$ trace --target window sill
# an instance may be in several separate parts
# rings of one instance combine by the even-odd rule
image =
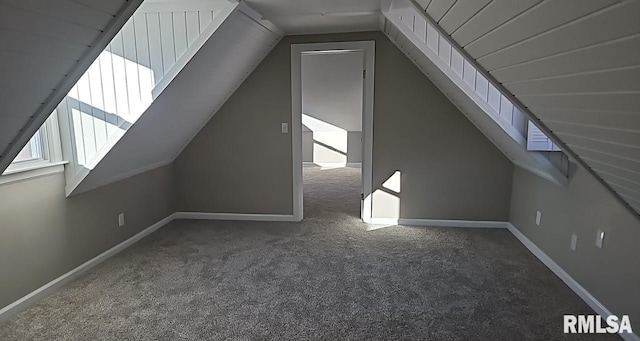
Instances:
[[[9,169],[0,176],[0,185],[4,185],[19,181],[28,180],[34,178],[50,175],[64,172],[64,165],[69,162],[64,161],[62,162],[48,162],[36,163],[28,166],[15,169]]]

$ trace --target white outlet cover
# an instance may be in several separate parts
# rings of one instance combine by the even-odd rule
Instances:
[[[577,247],[577,243],[578,237],[576,234],[573,234],[571,238],[570,250],[575,251]]]
[[[600,250],[603,246],[603,241],[605,236],[605,232],[599,229],[598,229],[595,243],[596,247],[600,248]]]
[[[536,214],[536,218],[535,222],[537,226],[540,226],[541,225],[541,221],[542,213],[539,211],[538,210]]]
[[[125,220],[124,213],[120,213],[118,216],[118,226],[120,227],[124,226],[125,222]]]
[[[284,134],[288,133],[288,123],[282,123],[281,126],[281,132]]]

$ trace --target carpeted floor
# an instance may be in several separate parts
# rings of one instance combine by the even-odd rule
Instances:
[[[591,310],[506,230],[446,228],[391,227],[369,231],[359,218],[360,169],[333,169],[305,168],[305,220],[301,223],[175,221],[0,326],[0,340],[400,340],[543,340],[564,339],[562,332],[562,314],[590,314]],[[598,339],[604,336],[582,336],[578,339]]]

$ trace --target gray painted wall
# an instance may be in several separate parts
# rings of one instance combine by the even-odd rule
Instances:
[[[307,55],[303,55],[301,59],[302,75],[302,109],[304,113],[348,131],[362,131],[362,108],[363,80],[362,76],[363,62],[363,53],[350,52],[352,53]]]
[[[466,118],[405,55],[384,36],[376,41],[374,124],[373,187],[386,197],[389,193],[399,198],[400,208],[396,215],[401,218],[435,219],[486,220],[507,221],[508,215],[513,165],[486,137],[469,122]],[[385,190],[382,185],[396,170],[401,172],[401,191],[398,195]],[[389,217],[389,204],[373,193],[373,216],[383,218]]]
[[[362,143],[361,139],[362,123],[363,82],[362,73],[364,56],[362,52],[349,52],[351,53],[303,55],[301,59],[302,77],[302,110],[304,114],[326,123],[328,127],[308,127],[303,124],[303,162],[330,163],[362,163]],[[334,134],[334,138],[318,137],[321,132],[333,127],[337,129],[347,131],[346,135],[341,133]],[[335,139],[334,146],[330,143]],[[346,147],[346,153],[341,147]]]
[[[291,43],[301,43],[376,40],[376,51],[374,125],[374,187],[379,188],[389,175],[398,170],[402,170],[401,218],[492,220],[506,221],[508,217],[513,166],[382,33],[378,32],[321,35],[286,36],[272,51],[188,146],[175,162],[178,210],[224,213],[257,213],[292,214],[291,134],[280,134],[280,123],[291,121],[290,49]]]
[[[36,289],[87,261],[173,213],[173,171],[170,165],[70,198],[65,198],[64,188],[65,180],[61,173],[0,186],[0,274],[0,309],[10,304]],[[121,212],[125,213],[125,227],[119,229],[117,215]]]
[[[640,221],[621,205],[584,169],[578,168],[567,187],[557,186],[519,168],[515,168],[514,175],[510,214],[511,223],[549,256],[607,308],[619,316],[623,314],[631,314],[631,325],[637,327],[640,322],[640,269],[637,265],[637,261],[640,257]],[[605,231],[604,247],[600,249],[595,247],[596,234],[598,229]],[[573,233],[578,235],[576,252],[570,251],[570,240]],[[542,211],[541,226],[535,225],[536,210]]]

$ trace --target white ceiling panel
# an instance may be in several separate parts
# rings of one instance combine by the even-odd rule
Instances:
[[[18,30],[23,33],[44,37],[65,42],[70,42],[83,44],[82,42],[93,42],[101,32],[101,29],[92,25],[81,24],[40,13],[19,7],[8,5],[4,5],[0,14],[0,26],[8,30]],[[24,25],[24,23],[29,23],[29,25]]]
[[[448,32],[458,45],[499,83],[515,96],[521,103],[549,129],[548,133],[566,143],[570,151],[587,167],[608,176],[600,177],[606,185],[615,176],[617,183],[610,182],[609,189],[619,194],[622,200],[637,209],[640,202],[640,192],[620,186],[640,183],[640,19],[640,0],[532,0],[522,1],[494,0],[476,12],[480,4],[472,0],[458,0],[448,9],[449,0],[418,2],[439,23],[443,31]],[[439,9],[431,14],[429,8]]]
[[[426,12],[438,23],[450,10],[453,7],[457,0],[432,0],[426,8]]]
[[[312,1],[272,0],[246,0],[249,5],[262,15],[263,19],[269,20],[287,34],[310,34],[344,32],[366,31],[379,30],[380,14],[380,0],[334,0]]]
[[[70,0],[70,1],[78,3],[90,8],[114,15],[116,15],[120,11],[122,7],[128,0],[111,0],[107,1],[103,0]]]
[[[509,88],[514,95],[520,95],[567,94],[590,93],[601,93],[624,92],[632,91],[640,93],[640,67],[634,66],[634,67],[621,69],[569,75],[561,77],[544,78],[530,81],[509,83]]]
[[[577,137],[566,135],[563,137],[568,146],[576,146],[579,148],[583,148],[597,152],[615,155],[634,160],[640,160],[640,149],[625,145],[606,142],[582,138],[584,137]]]
[[[52,18],[60,18],[67,22],[97,28],[105,27],[113,20],[114,15],[97,8],[91,7],[79,2],[68,0],[62,1],[58,0],[54,1],[30,0],[2,0],[0,3],[6,8],[11,7],[26,10],[34,14],[38,14]],[[124,1],[114,1],[111,3],[121,6],[126,2]]]
[[[521,0],[517,1],[509,0],[494,0],[481,11],[477,13],[465,23],[461,23],[462,26],[455,32],[449,32],[460,46],[465,46],[491,31],[537,4],[543,0]]]
[[[554,132],[561,137],[564,135],[578,136],[586,136],[591,139],[634,147],[637,145],[640,140],[640,130],[605,129],[599,126],[593,126],[581,125],[573,123],[567,123],[551,122],[550,127]]]
[[[640,13],[640,1],[633,0],[614,5],[592,14],[560,25],[556,28],[544,32],[533,37],[522,40],[505,48],[495,50],[484,56],[471,52],[482,66],[488,71],[531,61],[586,47],[608,42],[615,39],[631,36],[640,31],[640,21],[637,17]],[[545,16],[541,16],[527,24],[536,28],[549,19]],[[517,21],[510,25],[511,32],[523,30],[528,30],[527,26],[519,25]],[[567,12],[583,10],[582,0],[579,3],[563,10]],[[563,3],[568,4],[574,3],[569,1],[559,1]]]
[[[613,69],[636,67],[640,58],[640,36],[636,35],[625,38],[609,41],[600,45],[576,50],[534,61],[492,71],[492,75],[506,86],[514,82],[535,80],[542,78],[557,78],[563,76],[570,76],[578,73],[616,71]]]
[[[479,0],[475,1],[457,1],[447,13],[439,22],[440,25],[446,32],[453,33],[482,9],[492,1],[490,0]]]
[[[640,173],[627,169],[615,166],[609,163],[605,163],[597,160],[596,159],[592,159],[585,155],[584,154],[581,158],[587,162],[593,170],[600,174],[610,174],[615,176],[621,179],[624,179],[628,181],[640,183]]]
[[[620,178],[614,175],[609,174],[602,171],[598,173],[601,177],[603,179],[611,184],[615,188],[621,187],[630,189],[636,192],[640,192],[640,183],[632,182],[628,180]]]
[[[640,127],[640,116],[636,113],[620,113],[608,111],[581,111],[569,109],[561,109],[553,110],[536,108],[537,117],[542,118],[545,122],[554,123],[578,123],[582,125],[614,129],[627,129],[631,127]]]
[[[468,28],[476,30],[477,40],[463,42],[466,49],[472,54],[479,57],[498,51],[514,44],[521,43],[537,35],[552,34],[552,30],[557,29],[572,22],[596,11],[604,9],[619,2],[617,0],[583,0],[579,1],[510,1],[508,12],[495,6],[486,9],[482,18],[483,24],[472,22],[478,26]],[[481,24],[483,30],[478,30]],[[493,17],[500,18],[497,20]]]
[[[590,110],[637,113],[640,109],[640,95],[634,92],[616,93],[610,93],[600,92],[598,93],[564,94],[536,95],[521,95],[517,96],[525,106],[535,108],[562,109]]]

